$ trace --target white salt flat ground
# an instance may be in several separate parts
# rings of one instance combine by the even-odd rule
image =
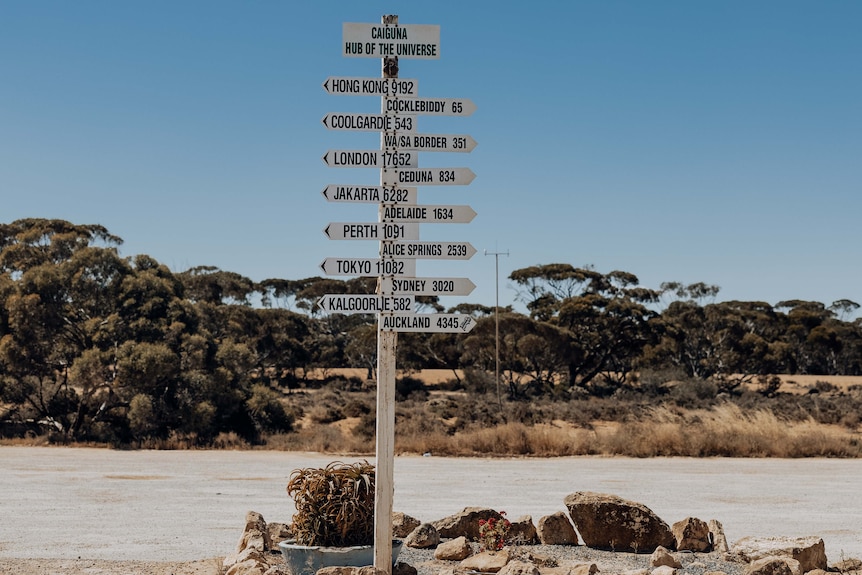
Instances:
[[[78,448],[0,447],[0,557],[120,559],[162,561],[190,560],[225,555],[235,547],[247,510],[259,511],[267,521],[289,521],[294,508],[284,489],[290,472],[297,467],[322,466],[335,459],[356,460],[315,454],[262,451],[119,451]],[[429,522],[470,506],[485,506],[506,511],[511,518],[530,513],[536,522],[540,516],[564,510],[563,497],[578,490],[611,493],[645,504],[669,524],[689,516],[722,521],[730,543],[744,536],[822,536],[830,563],[845,557],[862,557],[862,460],[802,459],[788,460],[766,459],[606,458],[500,459],[439,458],[433,457],[397,457],[395,464],[395,509]]]

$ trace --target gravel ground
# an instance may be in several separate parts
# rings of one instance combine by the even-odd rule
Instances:
[[[593,549],[583,546],[552,546],[538,545],[512,548],[513,553],[529,553],[539,557],[547,558],[561,567],[581,563],[595,563],[601,572],[605,574],[623,573],[627,571],[642,569],[651,569],[649,564],[650,554],[618,553]],[[724,560],[723,555],[716,553],[675,553],[684,567],[679,571],[679,575],[701,575],[710,571],[721,571],[730,575],[741,575],[746,565]],[[398,559],[416,567],[419,575],[438,575],[442,567],[454,564],[434,560],[433,550],[410,549],[405,547]]]
[[[123,451],[83,448],[0,447],[0,575],[35,575],[61,573],[65,575],[214,575],[218,573],[218,559],[234,549],[248,510],[260,511],[266,520],[289,522],[294,507],[284,491],[288,476],[295,467],[322,466],[334,459],[357,460],[317,454],[258,451]],[[862,506],[859,495],[862,460],[806,459],[790,460],[654,458],[470,459],[466,458],[398,457],[395,464],[395,508],[424,521],[433,521],[474,505],[506,510],[511,519],[528,513],[535,519],[564,509],[563,498],[574,491],[599,491],[644,503],[669,524],[689,516],[720,520],[730,543],[746,536],[822,536],[830,564],[848,556],[862,558]],[[595,563],[607,574],[625,570],[613,566],[612,560],[639,567],[646,556],[604,553],[576,547],[550,549]],[[698,554],[691,561],[709,566],[720,558]],[[684,573],[696,575],[702,567],[690,565]],[[733,563],[719,569],[733,575]]]

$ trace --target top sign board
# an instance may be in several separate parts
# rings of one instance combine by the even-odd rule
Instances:
[[[380,58],[391,56],[402,58],[427,59],[440,59],[440,25],[390,25],[363,23],[343,23],[343,57],[357,57]]]

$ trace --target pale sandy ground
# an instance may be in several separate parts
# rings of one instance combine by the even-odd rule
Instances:
[[[118,451],[82,448],[0,447],[0,574],[77,574],[210,575],[218,573],[216,558],[233,550],[248,510],[258,511],[269,521],[289,521],[294,508],[284,490],[290,471],[297,467],[321,466],[337,458],[316,454],[257,451]],[[470,506],[485,506],[507,511],[511,518],[530,513],[534,519],[564,509],[563,498],[576,490],[611,493],[646,504],[669,524],[689,516],[722,521],[730,543],[744,536],[822,536],[830,563],[845,557],[862,557],[862,460],[802,459],[795,460],[654,458],[464,459],[429,457],[398,457],[395,466],[395,509],[429,522]]]

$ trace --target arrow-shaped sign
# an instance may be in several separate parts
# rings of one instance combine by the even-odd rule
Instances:
[[[415,276],[416,260],[412,259],[366,258],[332,258],[324,259],[320,266],[326,275],[355,276],[366,277],[389,276]]]
[[[380,246],[380,256],[385,257],[426,259],[466,260],[471,258],[477,251],[469,242],[403,241],[405,242],[383,242]]]
[[[328,224],[324,231],[328,238],[334,240],[419,240],[419,225],[415,223],[371,222],[333,222]]]
[[[328,94],[341,95],[393,96],[418,96],[418,80],[414,79],[395,78],[337,77],[328,77],[323,84],[323,88]]]
[[[469,223],[477,214],[470,206],[464,205],[409,205],[393,204],[391,205],[381,205],[380,210],[381,220],[389,222],[447,223]]]
[[[381,112],[385,114],[414,115],[455,116],[470,116],[476,111],[477,107],[469,98],[441,98],[399,97],[397,98],[385,98],[381,100]]]
[[[476,176],[469,168],[428,168],[414,169],[406,168],[395,170],[396,179],[398,184],[419,185],[469,185]]]
[[[334,185],[330,184],[322,190],[322,194],[327,201],[332,202],[367,203],[386,203],[415,204],[417,200],[417,188],[413,187]]]
[[[377,313],[386,312],[390,313],[399,312],[412,312],[415,298],[411,295],[405,296],[370,294],[325,294],[317,301],[316,305],[325,312],[330,313],[353,314]]]
[[[399,116],[379,114],[335,113],[328,113],[322,120],[325,127],[330,130],[355,131],[386,131],[411,132],[415,130],[415,116]]]
[[[383,144],[385,149],[413,150],[431,152],[457,152],[466,153],[470,152],[476,147],[477,143],[471,136],[467,135],[404,133],[385,134]]]
[[[388,150],[328,150],[322,159],[326,165],[330,167],[357,168],[362,167],[381,168],[418,167],[418,152],[414,151]]]
[[[380,291],[387,294],[400,295],[409,294],[431,296],[467,296],[477,287],[469,278],[410,277],[406,278],[386,277],[381,279]]]
[[[406,332],[460,333],[468,333],[476,326],[476,320],[472,316],[464,314],[394,314],[390,315],[382,315],[379,322],[380,328],[385,331]]]

